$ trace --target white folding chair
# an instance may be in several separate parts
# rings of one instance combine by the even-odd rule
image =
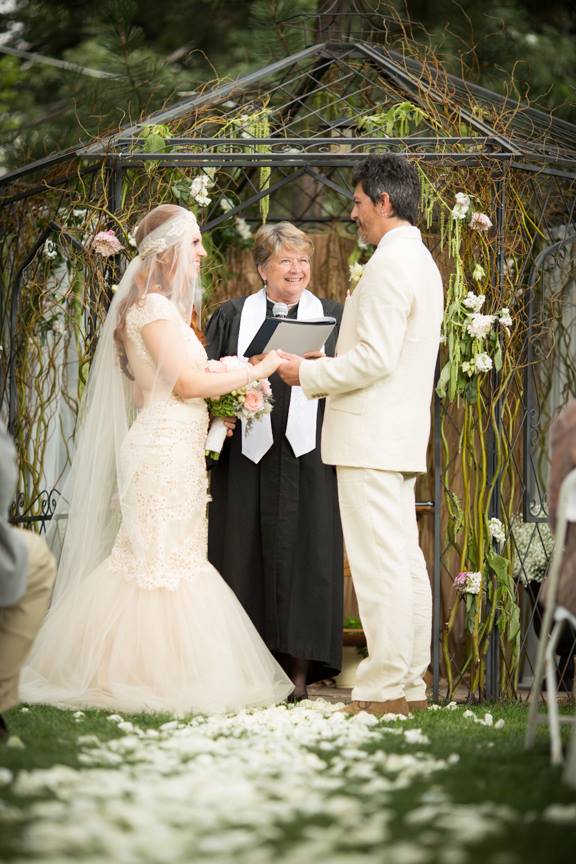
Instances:
[[[575,725],[564,775],[564,781],[576,787],[576,716],[560,715],[558,710],[555,650],[563,628],[567,622],[576,628],[576,617],[568,610],[557,604],[558,585],[568,523],[576,520],[576,469],[573,469],[563,480],[560,491],[558,504],[555,543],[549,570],[546,602],[539,643],[533,685],[531,690],[525,743],[527,748],[534,745],[537,722],[545,722],[549,723],[552,764],[562,764],[562,754],[560,725],[565,723]],[[548,714],[539,714],[538,710],[544,676],[546,674]]]

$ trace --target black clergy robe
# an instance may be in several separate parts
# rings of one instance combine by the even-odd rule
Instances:
[[[274,443],[257,465],[243,455],[240,423],[226,441],[219,459],[211,468],[211,503],[209,509],[209,559],[233,590],[271,651],[309,660],[308,683],[337,675],[341,665],[343,614],[343,544],[338,504],[335,467],[322,464],[320,453],[320,439],[325,400],[318,400],[317,449],[297,458],[285,436],[291,388],[275,373],[271,378],[274,403],[271,420]],[[246,297],[226,301],[213,315],[206,328],[207,352],[210,359],[236,355],[242,308]],[[324,314],[336,318],[337,326],[325,345],[326,354],[333,356],[343,307],[333,300],[322,299]],[[297,317],[296,305],[289,310],[289,317]],[[272,303],[267,300],[267,315],[271,317]]]

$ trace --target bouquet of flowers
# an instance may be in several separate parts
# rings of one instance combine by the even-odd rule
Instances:
[[[227,433],[227,428],[222,417],[235,417],[244,422],[246,431],[249,432],[255,422],[271,412],[273,403],[271,386],[268,379],[261,379],[236,389],[231,392],[216,398],[206,400],[210,411],[214,419],[211,424],[206,441],[206,455],[218,461]],[[246,358],[232,357],[224,357],[219,360],[210,360],[207,365],[206,370],[213,373],[224,373],[248,366],[249,362]]]

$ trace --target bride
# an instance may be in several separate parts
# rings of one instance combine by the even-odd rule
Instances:
[[[135,232],[139,255],[130,263],[111,304],[96,351],[80,413],[76,454],[52,526],[52,544],[61,547],[54,599],[20,680],[23,701],[130,711],[197,712],[226,712],[283,701],[294,686],[272,657],[230,588],[207,560],[207,477],[203,452],[209,417],[204,398],[217,396],[274,373],[281,360],[274,351],[255,366],[219,374],[205,372],[207,356],[198,334],[189,325],[200,295],[199,264],[205,253],[195,216],[183,207],[164,203],[146,215]]]

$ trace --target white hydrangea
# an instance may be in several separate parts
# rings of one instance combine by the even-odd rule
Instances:
[[[493,367],[493,361],[487,353],[483,352],[475,356],[475,367],[478,372],[489,372]]]
[[[482,576],[481,572],[469,572],[465,591],[470,594],[477,594],[481,591]]]
[[[209,189],[213,186],[213,182],[209,176],[203,174],[194,178],[190,187],[190,196],[201,206],[207,206],[211,203],[211,199],[208,194]]]
[[[471,317],[466,328],[468,334],[474,338],[481,339],[486,337],[492,329],[495,319],[495,315],[484,315],[476,311]]]
[[[494,517],[489,519],[489,523],[488,524],[490,536],[498,543],[504,543],[506,540],[506,535],[503,524],[498,518]]]
[[[524,522],[520,514],[516,514],[512,520],[510,527],[510,532],[514,554],[512,565],[512,575],[519,580],[525,586],[530,582],[541,582],[547,571],[554,544],[553,536],[547,523],[538,523]]]
[[[480,294],[478,295],[471,291],[469,291],[466,297],[463,301],[463,305],[467,308],[471,310],[475,313],[479,313],[483,306],[486,298],[484,294]]]

